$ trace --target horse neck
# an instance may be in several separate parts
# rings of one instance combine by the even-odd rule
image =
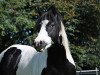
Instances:
[[[62,37],[62,43],[66,51],[66,57],[74,66],[75,64],[70,51],[69,49],[69,45],[67,37],[63,23],[61,21],[61,29],[60,34]]]
[[[52,44],[48,49],[48,64],[55,65],[59,64],[60,66],[62,63],[62,66],[65,60],[66,62],[66,54],[64,46],[60,44],[56,43]]]

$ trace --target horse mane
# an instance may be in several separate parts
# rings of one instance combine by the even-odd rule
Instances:
[[[74,65],[75,65],[74,61],[71,54],[69,47],[69,44],[67,36],[64,25],[61,20],[61,29],[60,34],[62,37],[62,44],[64,47],[66,51],[66,56],[70,62]]]

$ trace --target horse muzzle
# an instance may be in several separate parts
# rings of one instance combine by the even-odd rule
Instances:
[[[41,42],[34,42],[34,45],[37,50],[38,51],[42,52],[44,50],[47,45],[48,44],[43,41],[39,41]]]

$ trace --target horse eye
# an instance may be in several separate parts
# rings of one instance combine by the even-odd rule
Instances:
[[[50,24],[53,25],[54,25],[54,21],[53,23]]]

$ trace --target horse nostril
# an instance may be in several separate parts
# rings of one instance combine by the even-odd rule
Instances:
[[[45,42],[41,41],[40,42],[36,42],[32,43],[35,45],[33,46],[39,47]]]
[[[44,42],[40,41],[40,45]]]

